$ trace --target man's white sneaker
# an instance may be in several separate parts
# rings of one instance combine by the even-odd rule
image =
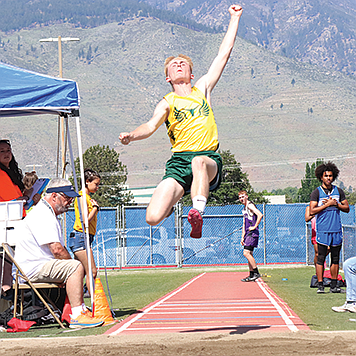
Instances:
[[[332,307],[332,310],[336,312],[349,312],[356,313],[356,302],[350,303],[345,302],[344,305],[337,307]]]
[[[354,313],[356,313],[356,304],[354,301],[353,303],[349,303],[347,307],[348,311]]]

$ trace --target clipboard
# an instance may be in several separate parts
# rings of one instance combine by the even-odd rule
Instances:
[[[24,207],[27,211],[33,204],[34,203],[32,199],[33,197],[36,193],[41,194],[46,187],[50,180],[49,178],[39,178],[34,184],[32,188],[32,193]]]

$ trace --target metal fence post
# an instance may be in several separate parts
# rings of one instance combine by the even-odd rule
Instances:
[[[306,221],[305,226],[305,238],[306,254],[306,265],[310,264],[309,263],[309,256],[308,239],[308,224]]]
[[[345,253],[344,244],[345,246],[344,241],[345,243],[344,238],[344,226],[342,226],[342,235],[343,239],[342,248],[342,267],[343,269],[343,265],[345,261]]]
[[[122,206],[121,211],[121,224],[119,232],[120,239],[121,257],[121,263],[122,267],[125,267],[126,265],[126,252],[125,254],[126,238],[125,230],[126,222],[126,215],[125,206]]]
[[[182,267],[182,204],[183,203],[179,202],[176,204],[175,215],[175,228],[176,232],[175,241],[175,251],[177,267],[180,268]]]
[[[150,250],[149,255],[149,259],[151,266],[153,263],[153,243],[152,239],[153,239],[152,231],[152,227],[150,224],[149,229],[149,252]]]
[[[117,206],[116,209],[116,214],[117,218],[116,225],[116,234],[117,254],[117,259],[119,266],[120,270],[122,267],[122,260],[121,237],[121,219],[122,215],[121,211],[123,208],[123,206]]]
[[[267,263],[266,245],[266,211],[265,207],[266,205],[267,204],[263,203],[263,220],[264,218],[263,224],[263,228],[264,244],[264,265],[268,264]]]

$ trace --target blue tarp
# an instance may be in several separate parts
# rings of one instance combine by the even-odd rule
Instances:
[[[46,114],[53,114],[70,113],[74,110],[79,110],[79,93],[77,83],[71,80],[52,77],[44,75],[8,65],[0,62],[0,117]],[[76,115],[80,115],[77,111]]]

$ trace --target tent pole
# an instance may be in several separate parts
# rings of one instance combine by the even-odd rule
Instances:
[[[60,116],[61,137],[61,152],[62,170],[62,178],[65,178],[66,162],[66,147],[65,143],[66,141],[65,137],[64,122],[64,117],[62,116]]]
[[[74,184],[76,192],[79,192],[78,185],[77,177],[75,167],[75,162],[74,158],[72,145],[70,133],[69,129],[68,120],[66,120],[66,128],[67,132],[68,144],[69,151],[71,164],[74,182]],[[83,221],[83,215],[81,207],[81,203],[80,205],[78,201],[79,214],[80,216],[81,225],[84,226]]]
[[[86,198],[85,183],[84,173],[83,156],[81,137],[79,117],[77,115],[76,120],[77,136],[80,167],[82,186],[83,207],[83,211],[85,231],[85,244],[88,262],[88,268],[89,276],[87,276],[89,280],[90,285],[91,297],[91,305],[93,311],[94,309],[94,282],[93,278],[91,258],[90,249],[89,228],[88,215],[88,210]]]
[[[65,129],[64,125],[66,125],[66,129],[68,126],[68,118],[67,114],[64,118],[64,116],[62,117],[61,115],[62,132],[63,130],[62,137],[62,160],[63,164],[62,169],[62,178],[66,179],[66,166],[67,162],[66,161],[67,141],[67,136],[65,135],[64,137]],[[67,230],[67,223],[66,214],[64,214],[63,219],[63,226],[65,233]]]
[[[57,136],[57,149],[56,166],[56,178],[60,177],[59,176],[59,164],[60,146],[60,116],[58,116]]]
[[[67,157],[67,152],[68,132],[68,117],[67,115],[63,117],[61,117],[63,121],[62,122],[62,178],[66,178]]]

